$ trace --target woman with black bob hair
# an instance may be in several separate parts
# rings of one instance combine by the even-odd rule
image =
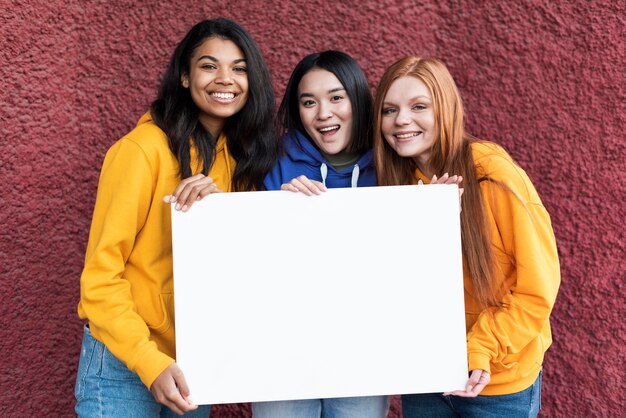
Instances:
[[[300,113],[300,99],[298,95],[298,89],[301,81],[307,73],[314,69],[326,70],[334,75],[344,88],[346,93],[350,100],[352,113],[352,130],[350,134],[351,141],[345,150],[354,153],[362,153],[372,148],[372,130],[373,100],[366,77],[359,65],[353,58],[343,52],[331,50],[310,54],[303,58],[294,69],[289,81],[279,109],[279,120],[287,132],[295,130],[302,132],[307,132],[303,125]]]
[[[348,55],[340,51],[329,50],[305,56],[296,66],[290,78],[279,109],[279,119],[283,124],[284,135],[282,140],[285,153],[265,180],[267,190],[282,190],[300,191],[308,195],[317,194],[329,187],[353,187],[374,186],[376,181],[372,155],[372,131],[373,99],[364,73],[356,61]]]
[[[234,22],[222,18],[202,21],[194,26],[176,48],[155,100],[149,111],[141,117],[136,127],[109,149],[103,163],[81,282],[81,296],[78,308],[79,316],[86,321],[75,389],[76,411],[80,417],[167,417],[179,414],[196,417],[208,417],[211,407],[193,405],[185,379],[175,360],[172,251],[170,206],[161,201],[175,202],[180,209],[185,209],[171,194],[182,181],[203,196],[213,192],[259,190],[263,188],[263,179],[276,162],[280,147],[273,128],[274,99],[269,72],[258,47],[247,32]]]

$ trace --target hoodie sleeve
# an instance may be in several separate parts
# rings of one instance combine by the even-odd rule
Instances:
[[[486,181],[481,186],[493,235],[497,241],[496,250],[500,271],[509,273],[505,279],[510,286],[502,300],[504,306],[494,311],[483,311],[468,334],[469,370],[481,369],[491,372],[491,364],[497,364],[504,367],[529,345],[535,341],[541,341],[543,333],[549,332],[549,317],[553,307],[560,283],[560,270],[556,243],[549,216],[529,178],[524,171],[507,158],[498,155],[489,157],[487,174],[507,186],[510,191]]]
[[[283,183],[282,169],[281,158],[276,164],[266,177],[265,176],[264,184],[267,191],[280,190],[280,188]]]
[[[132,141],[123,139],[112,146],[107,153],[102,168],[83,272],[81,278],[81,307],[89,320],[92,330],[113,354],[139,375],[148,388],[154,380],[174,359],[161,352],[154,341],[150,341],[150,331],[145,321],[139,314],[133,296],[130,282],[125,277],[126,263],[135,245],[137,236],[144,226],[153,196],[153,174],[150,162],[140,147]]]

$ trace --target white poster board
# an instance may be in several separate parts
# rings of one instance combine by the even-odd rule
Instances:
[[[458,197],[456,186],[432,185],[333,189],[318,197],[282,191],[214,194],[195,204],[187,214],[172,210],[177,359],[189,385],[194,403],[205,404],[449,391],[463,388],[467,378],[467,362]]]

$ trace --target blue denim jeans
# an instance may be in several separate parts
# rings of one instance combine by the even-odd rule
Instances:
[[[454,418],[458,417],[485,418],[528,418],[537,416],[541,406],[541,382],[542,372],[540,372],[535,382],[525,390],[512,394],[491,396],[481,395],[474,398],[467,398],[455,396],[444,396],[439,393],[402,395],[402,409],[404,418],[426,417],[431,418]]]
[[[125,418],[172,417],[178,416],[168,408],[156,402],[152,394],[141,381],[138,375],[130,370],[120,361],[100,342],[91,336],[89,328],[85,326],[75,388],[76,405],[75,410],[79,417],[84,418],[98,417]],[[183,416],[194,418],[208,418],[210,414],[210,406],[203,405]]]
[[[355,397],[299,400],[267,402],[257,402],[252,404],[253,418],[386,418],[389,408],[389,398],[386,396],[371,396],[369,397]]]

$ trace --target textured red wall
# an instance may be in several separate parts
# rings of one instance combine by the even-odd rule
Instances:
[[[274,76],[274,87],[280,96],[292,67],[305,53],[328,48],[342,49],[357,58],[374,84],[390,62],[408,53],[439,56],[447,62],[459,84],[466,102],[469,129],[476,135],[502,143],[531,175],[552,217],[562,263],[562,288],[553,314],[554,344],[546,356],[543,397],[544,417],[624,416],[625,314],[624,182],[621,177],[626,159],[624,135],[625,119],[624,33],[625,1],[483,1],[427,0],[423,2],[366,0],[341,2],[295,0],[284,5],[270,5],[258,0],[236,2],[231,0],[170,2],[134,1],[83,2],[76,0],[0,0],[0,31],[2,54],[0,70],[0,208],[1,336],[0,416],[72,415],[73,387],[82,327],[76,315],[80,275],[100,165],[108,147],[131,128],[153,98],[157,81],[175,44],[192,24],[205,17],[227,16],[243,24],[262,46]],[[216,406],[214,417],[249,417],[247,405]],[[400,416],[396,397],[390,417]]]

